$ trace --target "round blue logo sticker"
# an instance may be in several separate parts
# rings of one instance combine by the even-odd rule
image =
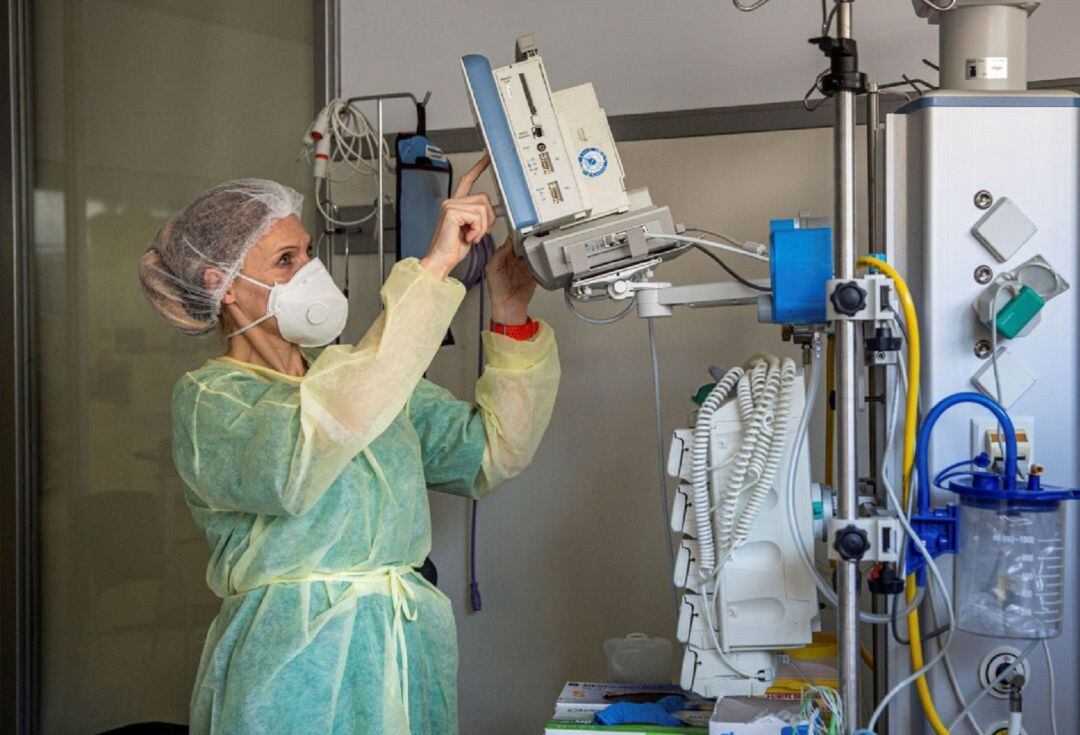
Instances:
[[[587,177],[595,177],[601,175],[606,169],[608,165],[608,160],[606,154],[601,150],[595,147],[589,147],[582,150],[577,158],[582,171]]]

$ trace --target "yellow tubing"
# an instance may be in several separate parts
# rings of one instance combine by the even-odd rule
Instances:
[[[860,656],[863,663],[873,671],[875,667],[874,660],[871,654],[865,646],[860,645]]]
[[[857,264],[861,267],[876,269],[892,279],[903,310],[907,327],[908,357],[908,389],[906,399],[903,456],[903,505],[907,506],[911,475],[914,465],[918,419],[918,398],[920,382],[920,333],[914,303],[907,285],[895,269],[885,262],[875,258],[865,257],[858,259]],[[937,735],[949,735],[949,731],[940,719],[930,693],[924,674],[916,679],[917,693],[928,722]],[[918,611],[914,610],[907,615],[910,641],[910,656],[913,669],[917,671],[924,666],[924,660]],[[909,604],[914,598],[916,593],[915,575],[907,575],[905,587],[905,598]],[[923,492],[930,492],[930,488],[919,488]]]

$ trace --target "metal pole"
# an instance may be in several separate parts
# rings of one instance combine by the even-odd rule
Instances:
[[[837,483],[838,517],[843,520],[854,520],[857,515],[857,496],[858,492],[856,426],[857,341],[854,321],[840,320],[836,322],[837,356],[837,422],[838,432]],[[838,278],[853,278],[855,262],[855,92],[842,90],[835,95],[836,113],[834,136],[836,214],[836,269]],[[859,651],[858,628],[859,584],[857,562],[840,560],[838,568],[838,627],[840,694],[845,720],[845,730],[854,731],[860,714],[858,682]],[[839,0],[837,8],[837,32],[839,38],[852,38],[852,3],[848,0]]]
[[[880,110],[880,96],[878,84],[870,82],[866,98],[867,163],[868,220],[867,242],[869,255],[879,252],[878,226],[878,141]],[[869,436],[868,446],[869,450],[868,476],[873,479],[875,491],[879,490],[878,444],[880,420],[884,413],[883,370],[876,366],[870,366],[867,380]],[[872,676],[874,705],[886,696],[888,688],[888,632],[880,626],[873,626],[872,639],[874,666]],[[879,613],[886,611],[885,600],[879,595],[872,595],[872,612]],[[881,716],[878,725],[879,732],[889,733],[888,712]]]
[[[383,108],[384,98],[380,97],[376,100],[377,110],[377,135],[376,144],[378,151],[376,158],[378,167],[378,187],[376,204],[377,238],[379,276],[380,288],[376,290],[376,299],[381,310],[381,286],[385,277],[384,260],[384,178],[383,141],[384,131]]]

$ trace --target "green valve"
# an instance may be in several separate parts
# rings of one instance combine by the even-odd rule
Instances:
[[[715,383],[709,383],[701,386],[693,396],[691,399],[696,405],[701,406],[707,398],[710,393],[717,384]]]
[[[997,314],[996,323],[998,333],[1009,340],[1017,336],[1044,306],[1045,301],[1041,296],[1028,286],[1024,286],[1019,293],[1004,306]]]
[[[823,519],[824,515],[823,504],[821,501],[815,501],[812,503],[813,509],[813,517],[815,520],[819,520]]]

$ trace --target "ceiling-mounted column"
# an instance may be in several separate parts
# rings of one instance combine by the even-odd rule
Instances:
[[[917,13],[940,27],[939,45],[940,85],[942,89],[977,91],[1020,91],[1027,90],[1028,20],[1042,0],[959,0],[951,10],[934,10],[922,0],[913,0]],[[945,6],[944,0],[934,4]]]

